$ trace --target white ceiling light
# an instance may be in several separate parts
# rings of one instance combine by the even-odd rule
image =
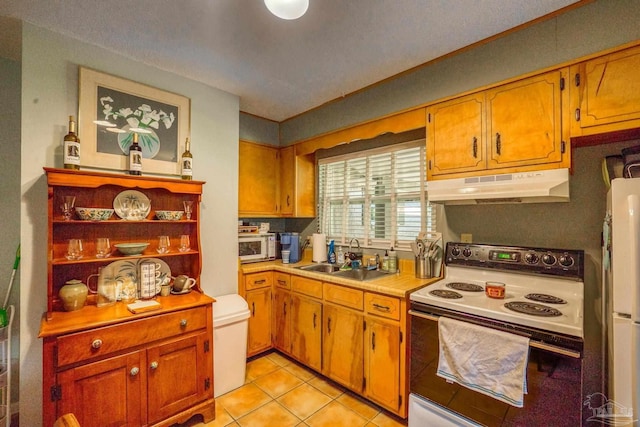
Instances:
[[[264,2],[270,12],[281,19],[292,20],[297,19],[304,15],[308,8],[309,4],[309,0],[264,0]]]

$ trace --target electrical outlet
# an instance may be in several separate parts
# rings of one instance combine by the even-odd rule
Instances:
[[[461,234],[460,238],[462,243],[472,243],[472,234],[470,233],[461,233]]]

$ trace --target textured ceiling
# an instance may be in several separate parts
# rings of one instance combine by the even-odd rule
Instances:
[[[242,111],[277,121],[284,120],[436,58],[573,4],[575,0],[311,0],[307,14],[294,22],[278,19],[269,13],[262,0],[64,0],[0,0],[0,15],[14,17],[113,51],[164,70],[170,71],[238,95]]]

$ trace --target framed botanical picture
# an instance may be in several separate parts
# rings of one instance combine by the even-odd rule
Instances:
[[[189,98],[132,81],[86,68],[80,66],[79,75],[79,102],[78,135],[81,141],[81,166],[103,169],[118,170],[126,170],[129,150],[134,132],[138,134],[138,142],[142,150],[143,174],[180,175],[179,157],[190,131],[190,102]]]

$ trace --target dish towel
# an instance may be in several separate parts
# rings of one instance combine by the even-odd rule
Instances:
[[[439,358],[437,375],[443,378],[502,401],[521,409],[526,391],[526,372],[529,350],[529,338],[443,317],[438,320],[439,340]]]

